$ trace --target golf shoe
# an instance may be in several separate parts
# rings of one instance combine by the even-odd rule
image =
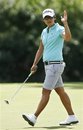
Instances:
[[[59,123],[59,125],[68,125],[77,124],[79,122],[75,116],[76,115],[69,115],[71,116],[67,116],[69,117],[65,120]]]
[[[31,126],[34,126],[36,122],[37,118],[34,114],[23,114],[22,116],[26,122],[27,121]]]

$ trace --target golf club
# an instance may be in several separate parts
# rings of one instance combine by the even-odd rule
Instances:
[[[24,85],[29,78],[34,72],[32,71],[24,81],[21,85],[12,96],[9,100],[4,100],[6,104],[10,104],[10,103],[14,98],[20,90]]]

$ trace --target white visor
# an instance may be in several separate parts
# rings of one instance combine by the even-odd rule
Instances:
[[[42,14],[43,18],[45,18],[47,16],[54,17],[55,13],[53,9],[45,9]]]

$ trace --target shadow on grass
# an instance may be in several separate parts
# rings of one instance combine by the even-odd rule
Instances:
[[[41,129],[45,129],[49,130],[54,129],[52,130],[57,129],[67,129],[65,130],[69,129],[73,129],[74,127],[70,125],[71,126],[55,126],[43,127],[25,127],[20,129],[22,129],[22,130],[35,129],[33,130],[38,129],[38,130]],[[17,128],[14,128],[10,129],[4,129],[7,130],[17,130],[18,129],[18,130],[21,128]],[[1,129],[0,128],[0,130],[1,130]]]
[[[39,128],[44,129],[49,129],[47,130],[56,129],[62,129],[60,128],[64,129],[62,128],[67,129],[73,129],[73,127],[71,126],[51,126],[47,127],[26,127],[22,129],[31,129],[29,128],[34,129],[32,128],[37,129],[41,129]]]
[[[73,89],[83,89],[83,82],[79,82],[75,83],[77,82],[74,83],[70,82],[72,83],[67,83],[63,84],[65,85],[65,87]]]
[[[67,82],[69,83],[64,83],[65,88],[78,89],[83,89],[83,82],[69,82],[71,83]],[[43,87],[42,86],[42,83],[28,83],[30,84],[26,84],[32,87],[39,88]]]

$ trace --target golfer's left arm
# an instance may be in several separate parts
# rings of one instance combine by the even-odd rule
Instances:
[[[63,22],[65,30],[62,34],[63,37],[65,41],[70,41],[71,39],[71,33],[70,29],[68,25],[67,18],[67,13],[68,12],[64,11],[64,17],[61,18],[62,23]]]

